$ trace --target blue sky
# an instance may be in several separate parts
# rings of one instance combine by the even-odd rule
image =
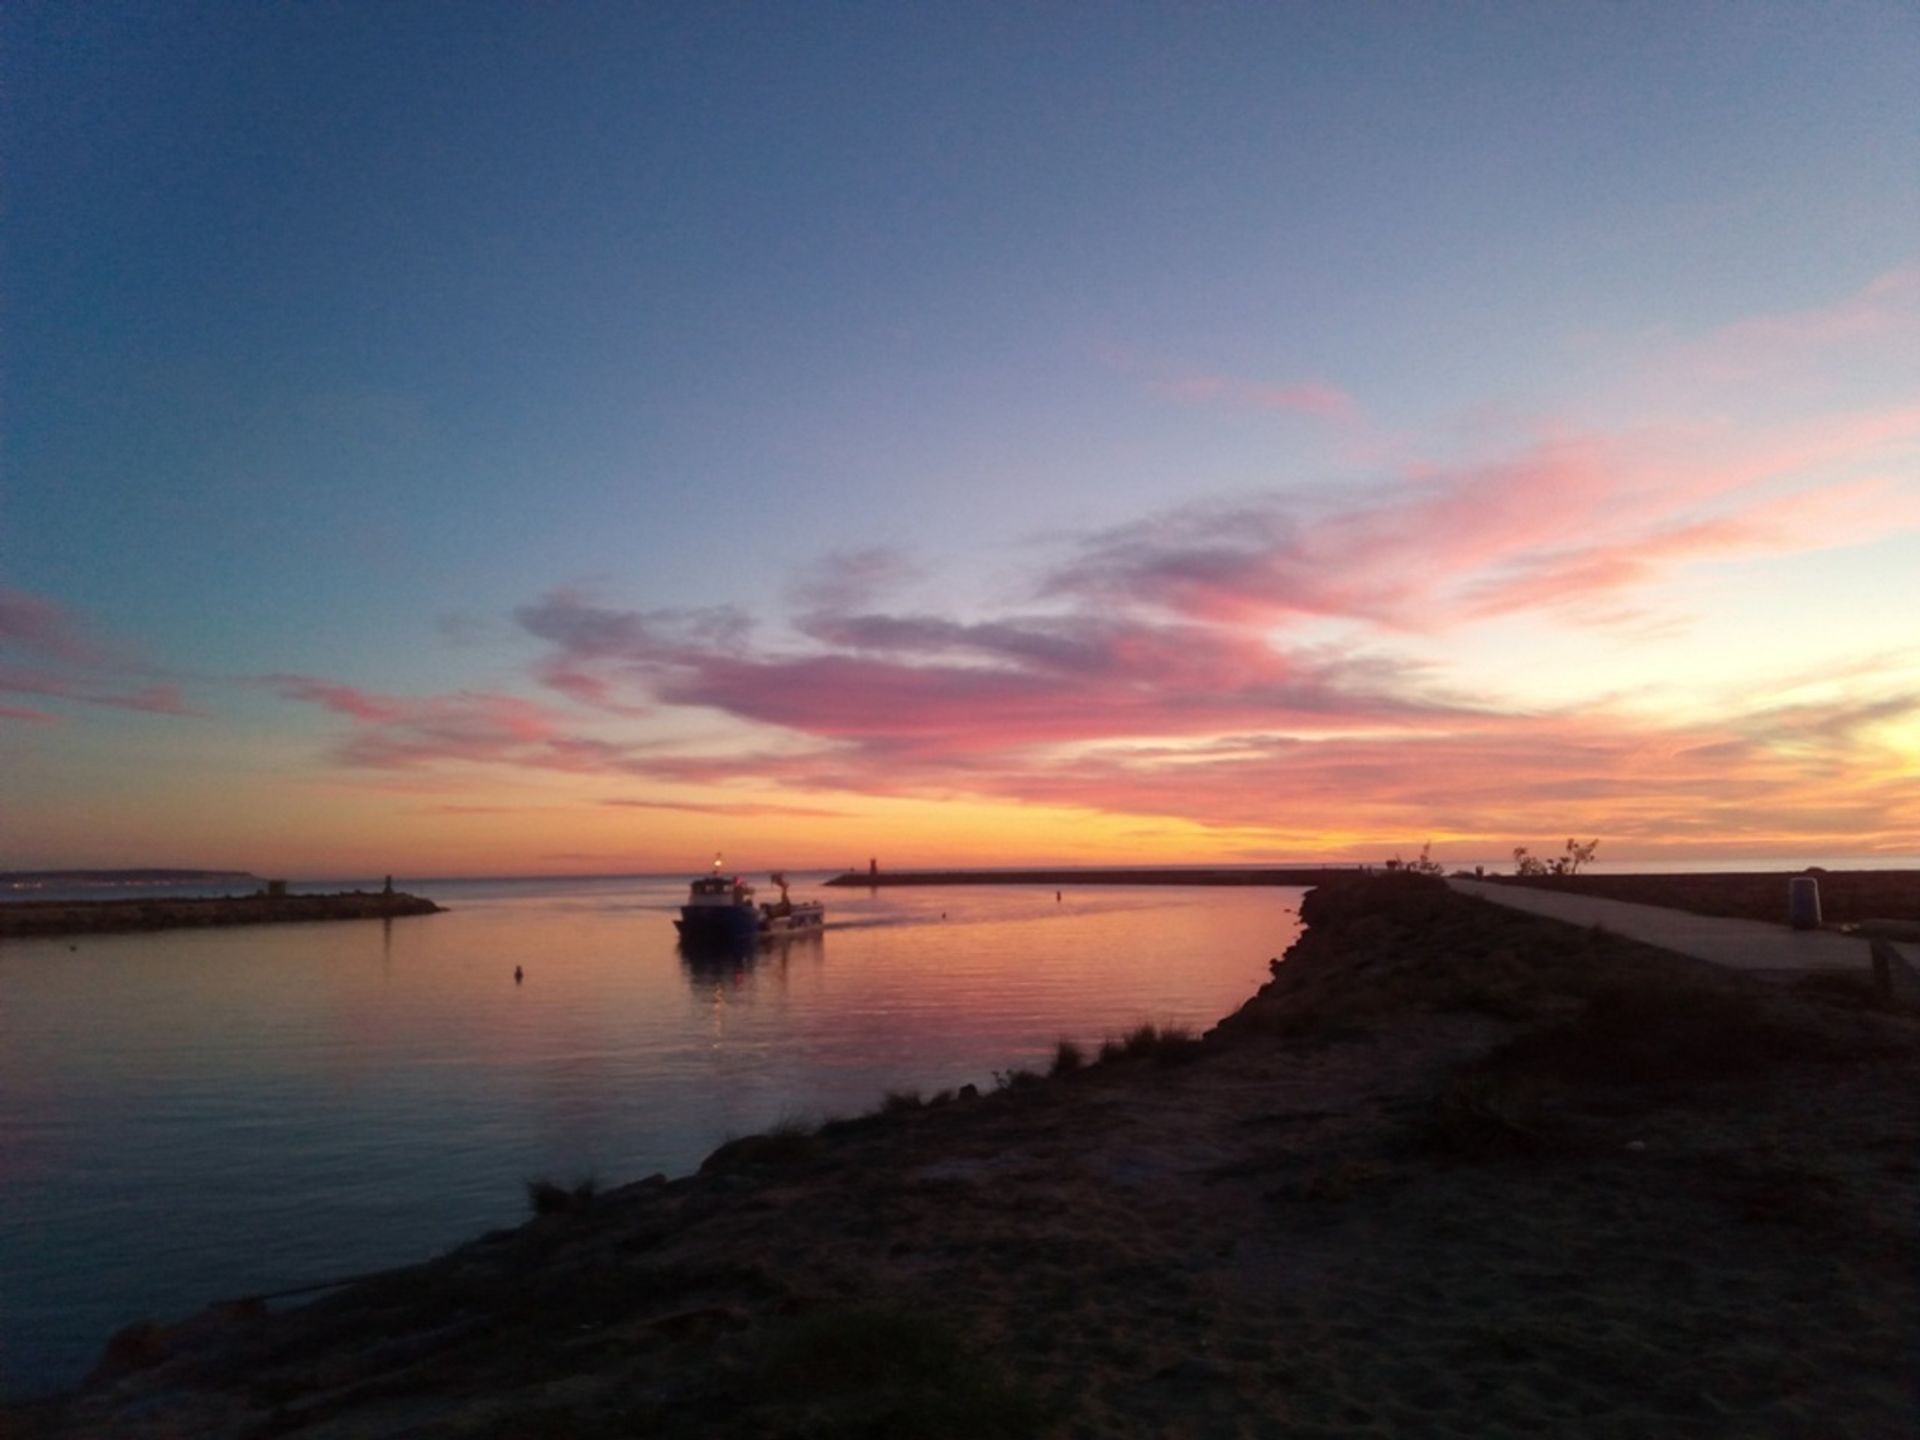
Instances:
[[[300,834],[310,810],[337,816],[285,865],[348,863],[351,832],[391,821],[395,772],[438,804],[509,817],[484,837],[418,822],[408,842],[456,864],[509,861],[515,806],[592,811],[595,856],[670,855],[750,788],[756,804],[829,807],[921,837],[1019,815],[1044,848],[1081,833],[1114,852],[1148,805],[1153,846],[1257,854],[1313,841],[1087,782],[1047,799],[1073,737],[958,706],[946,769],[917,770],[878,707],[872,723],[787,714],[643,645],[615,656],[529,630],[523,612],[558,593],[617,615],[734,606],[768,682],[792,682],[773,662],[888,655],[937,709],[953,632],[912,631],[917,651],[809,623],[808,586],[866,556],[864,603],[920,619],[1080,626],[1130,610],[1210,627],[1256,623],[1246,605],[1192,608],[1158,590],[1074,591],[1062,567],[1167,533],[1183,507],[1265,514],[1263,566],[1426,566],[1425,554],[1336,542],[1351,516],[1446,474],[1562,486],[1569,446],[1626,493],[1588,491],[1502,549],[1498,516],[1429,576],[1429,611],[1316,579],[1311,614],[1262,585],[1261,645],[1306,664],[1327,645],[1397,671],[1353,703],[1344,737],[1434,691],[1517,720],[1653,693],[1660,724],[1710,720],[1722,693],[1688,690],[1705,650],[1734,694],[1768,690],[1766,642],[1856,584],[1877,618],[1849,629],[1834,666],[1896,654],[1821,695],[1877,704],[1906,690],[1912,662],[1880,608],[1914,599],[1914,267],[1920,254],[1920,27],[1905,6],[157,6],[21,6],[5,20],[8,311],[0,582],[15,598],[11,663],[29,672],[0,750],[34,786],[0,862],[154,861],[180,793],[136,774],[160,754],[179,776],[255,755],[244,792]],[[1505,614],[1443,602],[1573,546],[1607,513],[1640,516],[1597,567],[1607,607],[1634,566],[1638,634],[1582,632],[1596,683],[1539,674],[1567,643],[1516,599]],[[466,695],[538,704],[550,735],[614,748],[598,773],[502,751],[354,749],[361,725],[411,724]],[[1436,833],[1489,844],[1503,817],[1399,797],[1365,833],[1318,832],[1331,847]],[[845,766],[799,775],[752,759],[853,744],[895,759],[882,797]],[[617,780],[677,825],[632,841],[603,830],[596,785]],[[1881,797],[1845,822],[1911,854],[1920,818]],[[706,737],[739,771],[650,771],[638,756]],[[1622,772],[1592,782],[1647,847],[1662,838]],[[410,703],[349,709],[288,696],[287,675]],[[1283,707],[1229,717],[1275,744],[1318,736]],[[1150,747],[1169,732],[1146,718],[1081,738]],[[557,652],[623,693],[553,687]],[[206,816],[196,855],[260,844]],[[108,703],[158,684],[191,716]],[[961,669],[1035,663],[971,639]],[[1511,775],[1514,826],[1554,797]],[[1731,513],[1768,518],[1770,541],[1731,537]],[[1869,763],[1907,754],[1902,719]]]

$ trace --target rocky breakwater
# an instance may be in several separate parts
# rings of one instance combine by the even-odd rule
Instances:
[[[400,892],[350,891],[324,894],[254,894],[242,896],[179,898],[141,898],[108,900],[24,901],[0,903],[0,938],[160,930],[178,928],[383,918],[438,913],[445,908],[426,898]]]
[[[873,1114],[734,1139],[688,1178],[546,1193],[538,1219],[279,1314],[256,1300],[122,1333],[86,1384],[10,1416],[22,1440],[101,1436],[521,1437],[1390,1435],[1909,1435],[1909,1347],[1920,1312],[1911,1272],[1920,1209],[1920,1018],[1842,989],[1776,987],[1627,942],[1472,900],[1415,876],[1318,889],[1302,907],[1307,929],[1258,996],[1203,1039],[1142,1028],[1090,1054],[1062,1044],[1045,1075],[1015,1068],[982,1093],[890,1094]]]

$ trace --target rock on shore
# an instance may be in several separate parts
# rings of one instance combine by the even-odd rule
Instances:
[[[1843,986],[1798,992],[1465,898],[1413,876],[1318,889],[1302,910],[1308,927],[1268,987],[1203,1041],[1143,1033],[1102,1059],[976,1096],[894,1097],[875,1115],[733,1141],[689,1178],[634,1183],[284,1314],[246,1305],[126,1333],[85,1386],[15,1414],[22,1436],[824,1436],[1909,1435],[1909,1365],[1920,1314],[1911,1271],[1920,1201],[1920,1024]]]

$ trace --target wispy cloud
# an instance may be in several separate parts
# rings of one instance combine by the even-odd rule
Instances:
[[[112,648],[88,634],[78,620],[64,608],[48,598],[0,586],[0,647],[46,660],[87,667],[106,667],[118,663]]]
[[[1904,355],[1909,381],[1920,361],[1920,260],[1881,273],[1855,293],[1835,302],[1743,318],[1675,347],[1671,368],[1717,383],[1742,382],[1820,367],[1836,359],[1856,360],[1868,354],[1890,358],[1889,351]]]
[[[605,768],[605,757],[593,742],[569,733],[565,717],[544,706],[513,695],[489,692],[462,692],[421,697],[393,696],[304,675],[275,675],[263,681],[284,698],[310,704],[359,723],[333,754],[340,763],[377,769],[399,769],[456,762],[513,765],[590,773]]]
[[[872,546],[833,553],[803,568],[787,588],[790,601],[798,611],[843,612],[871,607],[882,595],[922,576],[922,568],[895,547]]]
[[[1351,395],[1333,385],[1318,381],[1272,384],[1220,374],[1189,374],[1147,381],[1147,390],[1158,397],[1183,404],[1265,412],[1301,414],[1332,422],[1351,423],[1359,418],[1359,407]]]
[[[971,625],[934,616],[811,615],[802,622],[821,650],[787,655],[732,644],[711,648],[663,637],[648,621],[558,594],[522,611],[535,632],[560,647],[558,664],[641,687],[660,704],[705,707],[823,739],[929,754],[990,752],[1013,746],[1153,734],[1204,734],[1251,724],[1288,723],[1308,728],[1445,723],[1463,707],[1423,686],[1417,667],[1377,659],[1367,668],[1315,651],[1281,652],[1256,635],[1228,628],[1084,615],[1019,617]],[[541,659],[540,674],[556,661]]]
[[[0,588],[0,694],[22,694],[91,706],[169,716],[198,716],[205,713],[188,703],[177,683],[124,647],[99,638],[67,608],[50,599],[15,589]],[[4,705],[0,717],[43,721],[52,717],[36,709]]]
[[[1889,460],[1920,436],[1920,410],[1905,408],[1775,435],[1718,438],[1718,445],[1661,432],[1619,437],[1591,433],[1540,440],[1516,454],[1469,464],[1410,470],[1352,499],[1328,494],[1274,493],[1223,505],[1197,503],[1087,537],[1043,585],[1052,598],[1124,607],[1146,605],[1201,621],[1275,626],[1317,617],[1345,619],[1401,629],[1427,629],[1548,604],[1573,608],[1611,599],[1701,561],[1810,552],[1920,527],[1920,493],[1911,479],[1832,484],[1823,478],[1834,467]]]
[[[618,808],[654,810],[707,815],[718,815],[741,820],[768,817],[808,818],[817,819],[844,818],[847,812],[823,807],[785,804],[749,798],[723,803],[618,798],[601,800],[602,805]]]

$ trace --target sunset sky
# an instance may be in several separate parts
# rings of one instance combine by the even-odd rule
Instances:
[[[1041,5],[26,4],[0,16],[5,173],[0,502],[0,867],[208,865],[306,877],[697,869],[717,849],[744,865],[1375,860],[1420,848],[1465,864],[1600,836],[1603,859],[1920,857],[1920,18],[1910,4]]]

